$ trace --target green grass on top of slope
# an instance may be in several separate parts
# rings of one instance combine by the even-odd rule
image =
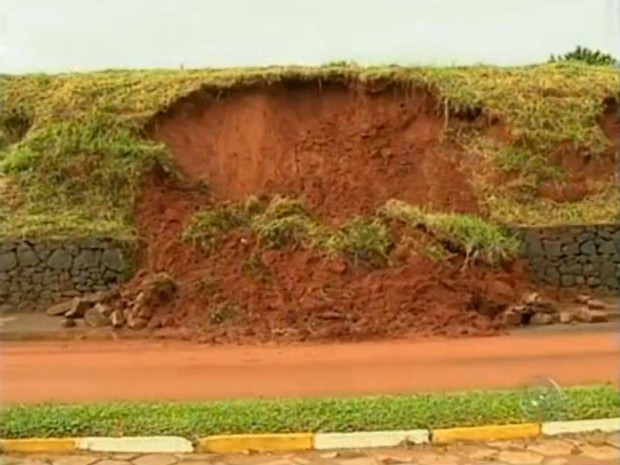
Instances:
[[[318,85],[334,82],[360,87],[389,82],[404,88],[427,88],[436,94],[446,116],[478,112],[488,120],[498,118],[506,123],[511,136],[506,146],[493,148],[505,165],[517,164],[525,176],[537,176],[544,171],[549,154],[561,144],[568,144],[585,155],[596,156],[604,151],[607,143],[597,121],[605,109],[604,101],[617,98],[618,72],[612,68],[587,66],[576,63],[558,63],[531,67],[515,68],[480,67],[456,68],[360,67],[343,65],[316,67],[284,67],[164,71],[135,70],[53,75],[0,76],[0,172],[0,236],[68,236],[97,234],[127,238],[134,233],[132,214],[134,202],[143,175],[152,165],[161,164],[173,170],[165,147],[144,137],[144,126],[156,115],[182,98],[199,90],[218,95],[230,89],[294,81]],[[610,186],[603,186],[598,194],[582,202],[561,206],[519,197],[518,192],[485,190],[481,199],[491,219],[502,222],[539,223],[543,220],[556,222],[609,221],[618,218],[618,202],[610,202]],[[486,141],[476,137],[468,142],[472,149],[483,146]]]
[[[617,390],[609,386],[565,389],[560,401],[552,395],[539,411],[527,406],[533,397],[523,391],[476,391],[452,394],[369,397],[333,399],[265,399],[183,403],[120,403],[89,405],[29,405],[4,407],[0,412],[0,438],[147,435],[178,435],[193,439],[205,435],[233,433],[296,432],[337,432],[410,429],[521,423],[534,421],[574,420],[618,417],[620,409],[620,398]]]

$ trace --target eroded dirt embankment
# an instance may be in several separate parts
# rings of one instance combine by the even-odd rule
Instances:
[[[148,327],[162,334],[184,335],[212,342],[290,340],[351,340],[388,337],[444,335],[455,336],[495,334],[502,329],[497,314],[531,287],[518,263],[505,267],[471,266],[464,270],[461,257],[440,261],[414,255],[397,258],[390,267],[379,269],[327,257],[320,250],[305,249],[260,250],[249,232],[234,230],[209,254],[179,239],[197,209],[223,201],[244,201],[250,196],[269,197],[277,194],[300,198],[311,214],[326,222],[339,224],[353,215],[372,214],[388,200],[394,198],[440,211],[474,213],[480,209],[467,171],[461,162],[463,153],[442,138],[446,120],[432,97],[426,93],[397,90],[377,93],[357,92],[336,87],[305,86],[290,88],[278,87],[233,93],[219,99],[196,95],[182,101],[157,118],[151,127],[154,137],[167,145],[185,177],[184,186],[153,177],[147,184],[137,208],[137,222],[147,248],[142,270],[126,289],[122,305],[130,305],[150,273],[168,272],[180,286],[176,297],[147,316]]]
[[[287,194],[298,196],[314,213],[342,218],[351,214],[370,213],[391,198],[453,211],[473,212],[477,210],[476,198],[466,176],[456,167],[457,153],[440,144],[444,121],[433,98],[422,91],[406,94],[400,90],[375,94],[356,92],[337,87],[307,86],[290,89],[279,87],[233,93],[214,102],[191,99],[182,102],[157,121],[155,133],[169,148],[184,173],[193,181],[204,181],[219,199],[244,200],[250,195]]]

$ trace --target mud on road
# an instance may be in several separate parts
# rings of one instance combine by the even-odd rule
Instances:
[[[368,343],[341,345],[298,345],[283,347],[207,346],[190,343],[143,341],[6,343],[0,349],[0,399],[6,404],[53,401],[72,402],[90,402],[116,400],[189,400],[246,397],[303,397],[410,393],[416,391],[519,387],[541,376],[551,377],[562,386],[612,382],[617,386],[620,380],[619,349],[615,333],[602,333],[518,335],[471,339]]]

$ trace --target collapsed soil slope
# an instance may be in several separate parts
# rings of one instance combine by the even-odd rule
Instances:
[[[300,198],[313,216],[331,224],[340,224],[355,215],[371,215],[390,198],[440,211],[474,213],[479,209],[466,173],[458,165],[459,151],[442,141],[443,123],[435,101],[426,93],[405,96],[402,92],[356,93],[339,88],[274,89],[241,92],[216,101],[188,99],[157,118],[152,128],[155,138],[166,143],[183,173],[185,186],[153,176],[138,201],[137,224],[147,248],[142,270],[124,292],[124,306],[131,307],[153,273],[167,272],[179,286],[176,298],[139,317],[161,333],[184,334],[209,341],[350,340],[384,337],[441,335],[454,336],[495,334],[502,327],[497,315],[530,286],[516,263],[499,269],[488,266],[463,267],[463,256],[440,261],[410,251],[392,250],[389,267],[379,268],[327,255],[320,250],[298,246],[275,249],[262,248],[250,231],[233,227],[214,249],[206,251],[181,239],[196,211],[230,201],[243,201],[252,196],[286,195]]]
[[[165,272],[171,275],[178,285],[176,298],[148,310],[149,327],[165,334],[190,337],[209,342],[248,342],[326,340],[355,340],[382,337],[492,335],[502,327],[497,315],[530,287],[518,264],[501,270],[485,266],[462,269],[462,259],[441,262],[415,255],[409,256],[386,268],[374,268],[363,264],[355,265],[340,258],[332,258],[314,249],[261,250],[249,232],[234,231],[212,251],[205,252],[181,240],[181,235],[191,219],[192,213],[209,200],[199,192],[152,182],[144,192],[138,210],[138,220],[147,248],[143,269],[124,291],[122,305],[130,308],[145,289],[152,273]]]
[[[618,214],[614,170],[616,155],[608,139],[617,140],[617,70],[568,63],[521,68],[424,68],[339,66],[167,71],[121,71],[51,76],[0,77],[0,132],[9,135],[0,149],[0,233],[6,236],[71,238],[95,235],[133,240],[137,229],[147,245],[143,268],[124,293],[122,305],[139,320],[137,326],[194,330],[210,340],[241,340],[355,338],[393,335],[486,333],[498,330],[497,312],[516,299],[526,282],[518,269],[500,269],[472,264],[463,272],[463,258],[482,243],[495,254],[499,235],[488,225],[614,221]],[[269,204],[277,194],[300,200],[310,215],[276,219],[276,233],[295,241],[267,248],[253,222],[222,206],[229,201],[243,204],[256,194]],[[485,220],[433,216],[444,235],[437,240],[433,228],[387,224],[376,211],[392,198],[439,212],[479,213]],[[388,266],[379,269],[341,252],[343,230],[355,214],[369,220],[347,237],[367,246],[368,239],[378,240],[378,253]],[[180,287],[174,299],[158,307],[153,300],[134,315],[141,291],[152,284],[153,272],[169,272]],[[210,250],[181,239],[200,211],[211,210],[222,235]],[[144,187],[145,178],[154,167],[169,168],[172,161],[182,170],[185,185],[154,176]]]

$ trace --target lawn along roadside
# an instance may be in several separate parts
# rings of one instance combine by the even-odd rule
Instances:
[[[286,437],[294,444],[304,444],[306,449],[314,441],[308,438],[311,433],[337,433],[387,431],[439,430],[492,425],[523,425],[513,430],[503,430],[502,437],[538,435],[543,422],[608,419],[618,417],[620,398],[616,389],[610,386],[572,388],[557,390],[551,387],[543,387],[514,391],[484,391],[453,394],[332,399],[240,400],[197,403],[123,403],[92,405],[43,405],[6,407],[0,411],[0,437],[5,439],[155,436],[177,436],[193,441],[210,436],[264,434],[294,434]],[[208,443],[216,444],[216,448],[232,447],[224,440],[209,439]],[[435,435],[451,441],[455,436],[443,431]],[[73,447],[72,443],[59,443],[61,448]],[[470,434],[472,430],[455,435]],[[566,432],[576,432],[567,427]],[[475,434],[468,439],[478,439]],[[269,436],[261,436],[269,442]]]

